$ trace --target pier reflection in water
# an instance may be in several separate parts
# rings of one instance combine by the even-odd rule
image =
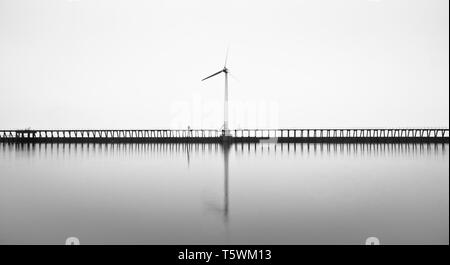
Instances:
[[[261,144],[248,143],[228,145],[210,144],[0,144],[0,244],[63,244],[66,237],[77,236],[82,243],[131,244],[246,244],[362,244],[368,236],[376,236],[385,244],[448,244],[449,210],[449,173],[448,144]]]

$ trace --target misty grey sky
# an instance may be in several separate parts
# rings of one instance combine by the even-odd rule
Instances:
[[[230,127],[342,127],[449,126],[449,0],[395,0],[243,1],[236,0],[224,1],[200,0],[182,1],[154,0],[150,1],[110,0],[0,0],[0,128],[150,128],[199,127],[218,128],[222,125],[223,75],[200,83],[202,78],[223,68],[226,49],[229,44],[229,69],[236,79],[230,78],[230,104],[238,107],[230,109]]]

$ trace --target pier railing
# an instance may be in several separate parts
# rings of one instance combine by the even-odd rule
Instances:
[[[0,138],[41,138],[45,139],[62,138],[173,138],[196,137],[221,137],[221,131],[215,130],[171,130],[165,129],[159,130],[153,129],[151,130],[0,130]]]
[[[256,142],[264,140],[274,140],[278,142],[334,142],[357,141],[393,141],[397,140],[406,141],[415,141],[448,142],[449,136],[449,129],[445,128],[430,128],[426,129],[416,128],[404,128],[368,129],[363,129],[242,129],[230,130],[231,137],[229,139],[235,142]],[[213,142],[222,141],[224,132],[220,130],[204,129],[176,130],[162,129],[152,129],[148,130],[0,130],[0,141],[3,142],[187,142],[191,141],[196,142]]]

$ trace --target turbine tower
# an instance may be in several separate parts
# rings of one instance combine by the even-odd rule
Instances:
[[[227,66],[228,50],[227,51],[225,61],[223,69],[201,80],[202,81],[203,81],[219,74],[223,72],[225,75],[225,86],[224,105],[224,117],[223,132],[223,136],[231,136],[228,126],[228,77],[229,69],[225,66]]]

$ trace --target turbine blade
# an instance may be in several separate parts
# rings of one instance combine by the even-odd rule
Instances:
[[[226,68],[228,56],[229,50],[229,46],[227,46],[226,55],[224,66],[224,68]]]
[[[225,70],[220,70],[220,71],[209,76],[201,80],[202,81],[203,81],[217,75],[223,72]]]
[[[232,74],[229,72],[227,73],[234,79],[239,82],[240,81],[239,78],[238,78],[233,74]]]

